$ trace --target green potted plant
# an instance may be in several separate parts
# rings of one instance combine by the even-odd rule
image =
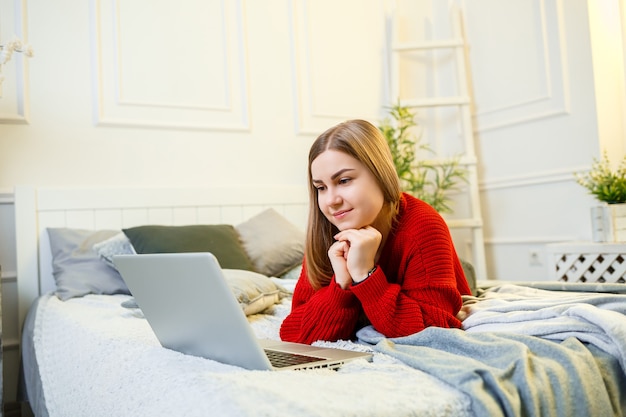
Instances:
[[[591,170],[583,173],[575,173],[576,181],[588,190],[598,201],[610,204],[626,203],[626,155],[616,170],[611,170],[611,163],[605,150],[601,159],[594,158]]]
[[[421,141],[421,135],[415,134],[418,126],[415,120],[415,113],[408,107],[397,104],[389,107],[389,116],[381,122],[379,128],[388,142],[399,178],[403,190],[428,203],[440,212],[453,212],[450,206],[451,192],[458,191],[461,182],[467,182],[467,171],[461,166],[458,158],[433,161],[425,159],[418,159],[418,152],[422,151],[434,155],[432,149],[426,144]]]
[[[597,207],[592,207],[593,240],[601,242],[608,241],[626,241],[626,154],[615,171],[612,167],[606,151],[604,151],[601,159],[594,158],[591,169],[586,172],[578,172],[574,173],[577,183],[582,186],[602,204]]]

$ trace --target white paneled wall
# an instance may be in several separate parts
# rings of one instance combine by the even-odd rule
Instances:
[[[291,9],[291,35],[293,51],[293,63],[296,79],[294,91],[296,95],[298,133],[318,134],[337,122],[361,115],[381,115],[381,105],[387,101],[386,70],[387,40],[385,36],[386,25],[384,2],[375,0],[349,0],[333,3],[331,10],[326,2],[310,1],[289,1]],[[360,101],[354,99],[363,95],[377,99]],[[371,13],[379,17],[373,19]],[[364,42],[364,36],[370,40]]]
[[[91,22],[92,42],[91,53],[95,68],[93,76],[97,125],[158,127],[178,129],[245,130],[250,128],[248,75],[247,64],[247,31],[242,0],[201,2],[170,2],[101,0],[94,3]]]
[[[607,42],[600,42],[609,30],[604,26],[602,33],[595,33],[589,19],[606,9],[609,2],[618,9],[619,1],[553,0],[508,1],[489,0],[423,1],[397,0],[398,30],[404,39],[421,40],[451,39],[450,4],[458,4],[463,11],[474,102],[475,132],[489,279],[547,280],[545,245],[552,242],[591,239],[589,207],[595,203],[575,181],[572,173],[590,168],[592,156],[599,155],[604,132],[611,132],[609,141],[624,143],[624,134],[615,128],[616,122],[604,129],[597,115],[601,106],[610,106],[613,115],[616,111],[614,104],[625,97],[618,87],[623,84],[623,75],[613,83],[618,94],[604,98],[597,95],[612,83],[606,74],[607,57],[612,55],[621,62],[622,56],[620,31],[610,50],[592,50],[594,44],[607,48]],[[453,54],[445,51],[415,53],[400,62],[402,84],[401,97],[442,97],[458,95]],[[453,155],[463,148],[457,108],[419,109],[418,118],[423,128],[423,139],[440,153]],[[454,230],[453,234],[460,254],[466,256],[470,253],[470,239],[466,232]],[[458,198],[452,218],[463,215],[468,203]],[[605,58],[597,65],[598,56]],[[608,85],[598,85],[599,80]]]
[[[592,156],[598,156],[601,150],[602,135],[596,111],[605,101],[597,95],[598,87],[593,76],[598,70],[593,61],[592,39],[596,36],[589,26],[589,10],[601,2],[579,0],[567,1],[557,0],[502,2],[491,0],[462,1],[465,12],[467,33],[471,43],[470,56],[476,104],[476,122],[482,183],[481,187],[491,278],[520,280],[543,280],[548,262],[544,245],[553,242],[591,239],[590,208],[594,202],[576,182],[572,173],[589,168]],[[611,141],[623,142],[624,134],[615,131]],[[538,253],[538,258],[532,258],[531,253]],[[623,55],[618,49],[615,57]]]
[[[567,16],[560,0],[532,1],[507,3],[494,0],[480,0],[471,4],[466,2],[466,13],[469,35],[472,40],[471,61],[479,66],[473,70],[473,79],[476,86],[475,98],[478,103],[475,114],[480,131],[508,128],[523,123],[531,123],[542,119],[566,115],[570,112],[570,73],[573,69],[568,64],[568,46],[569,42],[566,24]],[[492,86],[488,90],[478,86]]]
[[[27,24],[24,34],[35,50],[22,84],[16,75],[22,64],[17,54],[5,68],[5,94],[0,101],[8,116],[0,115],[0,186],[11,187],[17,184],[50,185],[168,184],[203,185],[254,183],[303,184],[306,172],[306,155],[313,137],[337,122],[356,117],[379,121],[384,112],[386,76],[385,0],[308,1],[298,0],[186,0],[174,3],[158,1],[60,0],[54,4],[41,0],[0,0],[0,16],[12,24],[0,25],[0,40],[10,38],[22,17]],[[29,124],[13,123],[17,105],[30,106]]]

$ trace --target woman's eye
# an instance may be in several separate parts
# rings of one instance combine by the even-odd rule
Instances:
[[[351,181],[351,178],[342,178],[339,180],[339,184],[346,184]]]
[[[315,187],[318,193],[324,190],[325,188],[325,186],[317,186]]]

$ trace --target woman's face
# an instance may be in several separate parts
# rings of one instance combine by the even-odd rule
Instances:
[[[318,204],[319,208],[326,218],[341,231],[348,229],[357,229],[374,224],[383,207],[384,201],[383,193],[371,172],[359,161],[343,152],[329,149],[320,154],[312,161],[311,168],[312,182],[318,193]]]

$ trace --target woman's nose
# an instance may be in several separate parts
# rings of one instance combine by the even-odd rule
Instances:
[[[326,201],[328,206],[334,206],[340,204],[342,200],[340,194],[337,189],[333,187],[329,187],[326,194]]]

